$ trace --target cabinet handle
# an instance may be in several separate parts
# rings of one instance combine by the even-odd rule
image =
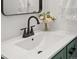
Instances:
[[[69,51],[69,55],[70,53],[72,56],[73,52],[74,51]]]
[[[74,51],[77,49],[75,47],[71,49]]]
[[[71,48],[69,52],[69,54],[71,54],[72,55],[76,49],[75,47],[73,48]]]

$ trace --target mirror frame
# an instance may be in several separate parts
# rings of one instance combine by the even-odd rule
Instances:
[[[6,15],[4,12],[4,6],[3,8],[4,4],[4,0],[1,0],[1,11],[3,15],[8,16],[19,15],[29,14],[33,14],[40,13],[42,10],[42,0],[39,0],[39,11],[38,12],[28,13],[14,14]]]

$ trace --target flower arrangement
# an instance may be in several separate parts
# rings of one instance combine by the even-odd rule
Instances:
[[[39,19],[43,21],[45,25],[45,29],[47,32],[48,28],[47,24],[52,21],[55,21],[56,20],[55,16],[51,16],[50,13],[51,12],[45,12],[47,13],[44,12],[39,15]]]

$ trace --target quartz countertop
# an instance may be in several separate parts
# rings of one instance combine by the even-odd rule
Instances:
[[[52,35],[50,34],[51,32],[47,31],[49,32],[45,32],[41,31],[41,32],[46,34],[46,38],[45,36],[46,39],[42,40],[42,41],[39,46],[38,46],[35,48],[31,50],[27,50],[20,47],[14,44],[16,43],[20,41],[21,41],[25,40],[24,38],[23,40],[21,39],[22,37],[21,36],[8,40],[1,43],[1,54],[9,59],[49,59],[61,50],[70,42],[78,35],[74,34],[64,31],[52,31]],[[38,54],[38,51],[42,51],[42,53]],[[40,32],[35,33],[37,34],[38,33],[39,35]],[[49,37],[50,36],[52,37]]]

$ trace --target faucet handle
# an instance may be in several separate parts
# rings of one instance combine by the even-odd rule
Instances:
[[[35,25],[33,25],[32,27],[31,25],[31,29],[30,33],[32,33],[34,35],[33,27],[35,27]]]
[[[21,28],[23,29],[19,29],[22,30],[26,30],[26,28]]]
[[[26,36],[26,28],[22,28],[21,30],[25,30],[23,32],[23,36],[21,37],[26,38],[27,34]]]
[[[35,25],[34,25],[30,27],[35,27]]]

